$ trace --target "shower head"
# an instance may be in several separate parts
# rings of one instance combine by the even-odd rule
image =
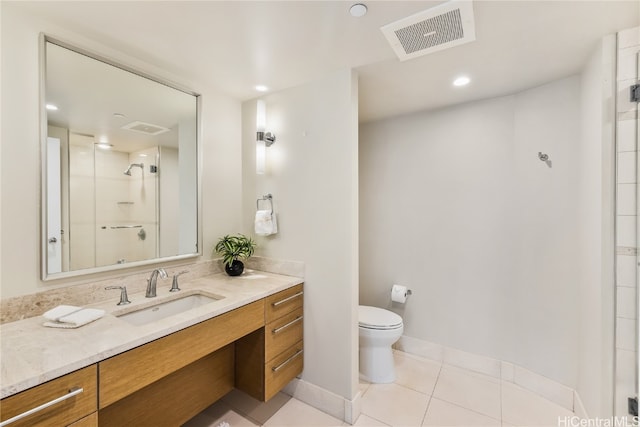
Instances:
[[[131,176],[131,169],[134,167],[138,167],[142,169],[144,169],[144,164],[142,163],[131,163],[124,173],[126,175]]]

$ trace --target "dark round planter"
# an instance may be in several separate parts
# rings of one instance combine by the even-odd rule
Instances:
[[[230,276],[238,276],[242,274],[244,269],[244,265],[241,261],[237,260],[234,260],[230,266],[226,264],[225,265],[225,269],[226,273]]]

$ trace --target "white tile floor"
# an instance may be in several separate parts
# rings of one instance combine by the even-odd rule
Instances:
[[[509,426],[558,426],[558,417],[571,417],[573,413],[547,400],[514,384],[481,374],[395,351],[397,379],[393,384],[377,384],[361,383],[362,399],[362,413],[354,425],[358,426]],[[240,426],[346,426],[347,424],[296,399],[280,394],[265,405],[237,391],[233,391],[187,423],[184,427],[217,427],[225,420],[231,427]]]

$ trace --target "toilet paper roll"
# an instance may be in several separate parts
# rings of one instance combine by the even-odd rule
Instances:
[[[394,284],[392,287],[391,294],[391,298],[392,302],[405,303],[407,299],[407,286],[397,285]]]

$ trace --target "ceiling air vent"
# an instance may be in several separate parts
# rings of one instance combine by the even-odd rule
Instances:
[[[473,41],[475,40],[475,28],[473,14],[473,6],[471,1],[451,1],[381,27],[383,33],[401,61],[410,59]]]
[[[154,136],[170,131],[170,129],[157,125],[147,123],[139,121],[135,121],[125,125],[121,128],[144,134]]]

